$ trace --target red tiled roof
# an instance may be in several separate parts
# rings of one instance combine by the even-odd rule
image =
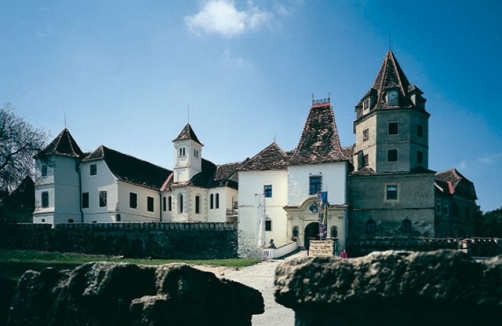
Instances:
[[[454,168],[441,172],[436,173],[434,177],[435,178],[435,182],[443,191],[448,188],[448,193],[451,195],[455,194],[463,197],[473,199],[478,199],[475,191],[474,184]]]

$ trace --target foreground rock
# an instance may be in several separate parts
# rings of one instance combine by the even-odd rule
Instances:
[[[277,302],[295,311],[295,325],[354,325],[475,325],[492,324],[502,316],[502,256],[479,262],[460,252],[451,250],[441,250],[433,252],[401,252],[391,251],[375,253],[357,259],[342,259],[335,257],[302,258],[285,262],[277,267],[275,279],[275,296]]]
[[[13,298],[8,325],[167,325],[251,325],[252,314],[262,314],[264,309],[263,298],[258,291],[239,283],[219,279],[212,273],[201,271],[184,264],[173,264],[157,266],[149,266],[120,263],[97,262],[82,265],[73,270],[61,271],[49,268],[39,272],[28,271],[21,277]]]

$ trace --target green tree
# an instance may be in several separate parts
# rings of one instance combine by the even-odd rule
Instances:
[[[476,233],[478,236],[485,237],[495,237],[502,238],[502,206],[501,208],[491,211],[485,213],[481,216],[477,218]]]
[[[33,156],[44,148],[47,142],[48,134],[43,129],[35,128],[27,122],[14,114],[14,109],[10,103],[6,103],[0,110],[0,191],[11,191],[15,189],[27,175],[32,176],[34,171],[34,163]]]

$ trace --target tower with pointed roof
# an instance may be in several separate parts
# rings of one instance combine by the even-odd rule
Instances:
[[[202,171],[202,149],[203,145],[197,137],[190,124],[186,124],[184,128],[173,142],[174,148],[174,182],[187,182],[192,179],[192,177]]]
[[[389,48],[372,86],[355,107],[356,117],[354,123],[355,142],[353,156],[354,171],[349,178],[349,195],[351,207],[350,230],[350,238],[360,238],[380,236],[417,236],[434,237],[434,171],[428,170],[428,120],[430,115],[425,109],[425,101],[420,90],[408,80],[393,53]]]
[[[415,85],[410,84],[390,48],[386,54],[379,71],[372,86],[355,107],[356,117],[354,124],[354,131],[356,138],[353,161],[355,170],[368,170],[378,173],[409,172],[418,168],[428,169],[428,120],[430,115],[425,109],[425,100],[422,96],[422,92]]]
[[[35,156],[36,164],[35,187],[35,209],[33,219],[34,223],[47,223],[52,224],[74,222],[81,222],[82,216],[80,209],[80,178],[78,170],[79,163],[84,154],[66,127],[47,147]]]

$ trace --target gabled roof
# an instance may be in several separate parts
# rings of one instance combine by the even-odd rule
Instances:
[[[195,133],[189,123],[187,123],[181,132],[177,137],[177,138],[173,140],[173,142],[177,141],[188,140],[192,140],[203,146],[203,145],[198,139]]]
[[[238,182],[237,170],[241,165],[240,161],[235,163],[231,163],[220,165],[217,166],[216,174],[214,179],[216,183],[219,183],[229,181]]]
[[[333,111],[330,102],[312,106],[308,116],[298,145],[294,152],[289,164],[291,165],[306,164],[346,161],[348,160],[342,151]]]
[[[442,192],[446,192],[451,195],[457,195],[466,198],[475,200],[477,197],[474,186],[474,184],[454,168],[445,171],[436,173],[434,177],[435,178],[435,182],[438,187]]]
[[[84,156],[84,154],[79,147],[74,139],[70,133],[68,129],[65,128],[48,146],[34,157],[40,157],[50,155],[59,155],[77,158],[80,158]]]
[[[288,154],[283,151],[277,143],[274,142],[268,146],[253,157],[244,161],[238,169],[240,171],[265,170],[283,170],[287,169],[289,158]]]
[[[104,146],[101,146],[83,159],[82,162],[88,162],[98,160],[104,160],[110,170],[118,180],[145,187],[157,190],[159,190],[163,183],[172,171],[163,168],[150,163],[108,148]]]

